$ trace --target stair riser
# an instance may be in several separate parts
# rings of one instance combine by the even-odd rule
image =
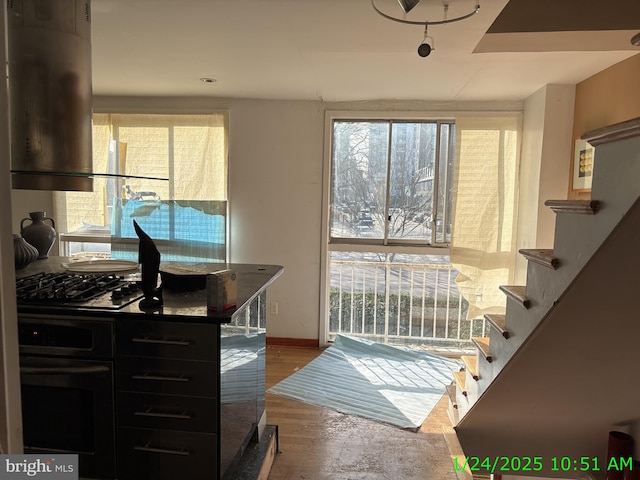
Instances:
[[[473,401],[477,400],[493,381],[498,371],[493,363],[488,362],[482,358],[478,360],[478,368],[479,378],[476,384],[477,388],[476,399]]]
[[[606,207],[619,206],[618,210],[624,214],[640,195],[640,153],[637,139],[628,139],[610,144],[604,144],[597,147],[597,155],[598,161],[594,162],[594,179],[591,198],[603,200]]]
[[[565,289],[567,278],[573,278],[577,272],[575,270],[575,262],[566,261],[568,263],[563,262],[562,266],[557,270],[552,270],[536,263],[529,263],[527,267],[527,295],[531,298],[532,306],[535,304],[536,306],[545,305],[549,307],[553,305],[553,302],[557,300],[559,288]]]
[[[562,267],[557,272],[566,278],[568,272],[561,272],[570,263],[574,269],[581,269],[588,260],[602,243],[608,234],[607,229],[611,230],[617,222],[613,223],[609,214],[612,212],[608,211],[606,215],[600,213],[593,216],[575,215],[562,215],[557,217],[555,229],[555,242],[554,251],[556,255],[562,262]],[[609,205],[602,208],[609,210]]]
[[[508,298],[506,308],[506,321],[510,334],[510,341],[514,337],[520,342],[532,331],[531,320],[524,319],[526,318],[531,309],[538,310],[538,306],[534,300],[531,300],[532,306],[528,309],[523,308],[518,302]]]
[[[493,360],[491,366],[491,372],[494,377],[499,371],[500,365],[505,363],[498,360],[505,358],[506,355],[511,355],[512,349],[510,344],[515,343],[518,347],[520,344],[518,336],[514,337],[512,335],[509,339],[505,339],[499,331],[495,329],[492,329],[489,336]]]
[[[473,379],[472,375],[467,371],[466,374],[466,383],[467,399],[469,404],[472,405],[476,400],[479,396],[478,381]]]
[[[458,421],[464,417],[470,408],[470,404],[467,397],[465,396],[458,390],[456,393],[456,401],[458,406],[458,410],[457,415]]]
[[[454,426],[458,423],[459,419],[459,413],[458,408],[454,407],[453,403],[449,399],[448,406],[448,414],[452,424]]]

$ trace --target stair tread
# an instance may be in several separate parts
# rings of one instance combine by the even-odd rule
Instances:
[[[554,251],[551,249],[520,249],[519,252],[521,254],[530,261],[540,264],[549,268],[557,269],[559,265],[559,259],[554,256]]]
[[[507,295],[520,303],[523,307],[528,309],[530,306],[530,301],[526,295],[526,286],[505,285],[501,285],[499,288]]]
[[[466,373],[463,371],[459,371],[453,373],[454,380],[457,387],[461,392],[464,396],[467,396],[466,383]]]
[[[472,340],[477,347],[479,351],[487,361],[487,362],[491,363],[493,359],[490,350],[490,341],[489,337],[473,337]]]
[[[506,328],[506,316],[501,314],[485,314],[484,317],[486,321],[490,323],[492,327],[496,329],[500,333],[501,333],[504,338],[508,339],[510,335],[508,330]]]
[[[551,208],[556,213],[594,214],[599,210],[600,202],[596,200],[545,200],[545,205]]]
[[[477,371],[477,357],[474,355],[464,355],[460,357],[465,366],[466,371],[467,370],[474,380],[478,380],[479,378]]]

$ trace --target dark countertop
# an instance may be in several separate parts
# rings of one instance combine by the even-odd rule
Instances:
[[[159,318],[175,321],[228,323],[232,321],[235,315],[248,305],[278,277],[283,273],[283,267],[276,265],[221,263],[212,263],[199,265],[211,266],[211,272],[229,268],[237,272],[238,303],[236,308],[216,313],[207,310],[206,289],[189,292],[179,292],[163,289],[163,305],[158,311],[142,311],[136,301],[117,310],[109,309],[84,308],[80,306],[56,306],[18,305],[18,314],[39,314],[85,316],[117,318],[130,317],[142,319]],[[37,260],[25,268],[15,272],[18,278],[43,272],[53,272],[64,271],[64,264],[70,260],[64,257],[50,257],[45,260]],[[130,275],[134,278],[139,278],[139,271],[117,273],[125,276]]]

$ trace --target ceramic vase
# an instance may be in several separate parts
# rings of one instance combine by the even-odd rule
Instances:
[[[30,244],[19,234],[13,234],[14,256],[16,270],[24,268],[38,258],[39,254],[38,250]]]
[[[29,243],[36,248],[39,253],[38,259],[44,259],[48,258],[48,254],[56,239],[55,223],[53,219],[46,216],[46,212],[30,212],[29,215],[31,217],[22,219],[20,226],[22,237]],[[25,226],[26,221],[31,221],[31,223]],[[49,225],[44,221],[50,221],[52,225]]]

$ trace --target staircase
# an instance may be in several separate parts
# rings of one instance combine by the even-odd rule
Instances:
[[[455,374],[449,393],[449,415],[465,455],[483,458],[532,456],[541,458],[543,468],[538,471],[511,470],[497,473],[555,478],[605,478],[607,432],[640,422],[640,386],[636,351],[640,343],[640,310],[634,302],[640,295],[640,118],[584,134],[583,138],[596,147],[591,200],[553,200],[545,202],[556,214],[554,249],[528,249],[519,251],[528,261],[526,284],[500,286],[507,298],[505,314],[484,316],[491,326],[488,337],[474,338],[478,353],[462,358],[465,369]],[[572,470],[586,456],[600,458],[601,471],[580,472]],[[553,458],[569,457],[578,461],[569,471],[553,470]]]

